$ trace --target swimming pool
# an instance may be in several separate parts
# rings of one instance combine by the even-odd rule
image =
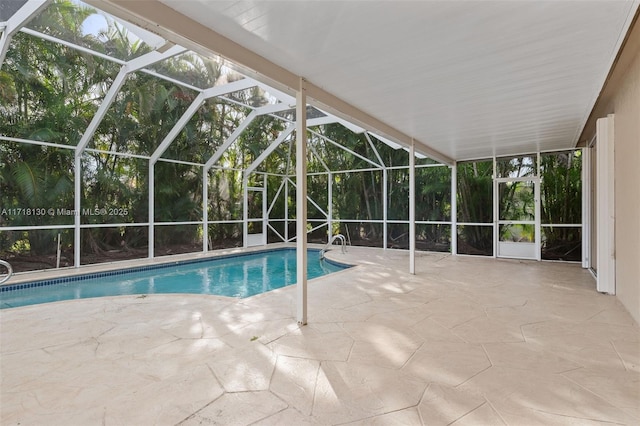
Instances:
[[[275,250],[262,251],[203,259],[74,276],[48,280],[0,286],[0,309],[64,300],[122,295],[168,293],[185,293],[215,295],[244,298],[296,283],[296,249],[284,248]],[[320,258],[319,251],[310,249],[308,253],[308,278],[311,279],[350,267],[346,265]]]

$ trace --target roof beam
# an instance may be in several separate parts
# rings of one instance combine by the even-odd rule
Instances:
[[[283,142],[285,138],[289,136],[295,128],[295,123],[290,123],[288,127],[280,133],[280,134],[254,161],[249,165],[245,171],[245,176],[247,176],[255,170],[279,145]]]
[[[242,90],[255,86],[255,83],[249,79],[243,79],[227,84],[207,89],[200,93],[173,127],[152,155],[149,163],[154,164],[162,155],[187,124],[192,117],[207,99]]]
[[[204,169],[205,173],[221,158],[224,153],[235,141],[240,135],[248,126],[258,115],[256,111],[252,111],[244,120],[231,134],[225,141],[216,151],[213,155],[205,164]]]
[[[385,168],[384,163],[378,164],[364,156],[352,150],[320,133],[312,130],[308,130],[308,132],[320,138],[349,153],[354,156],[363,160],[378,168]]]
[[[150,52],[124,64],[117,75],[99,107],[80,140],[76,148],[76,156],[81,155],[93,137],[97,128],[104,118],[108,110],[115,99],[117,94],[123,86],[127,76],[132,73],[145,67],[179,54],[186,50],[179,46],[175,46],[163,53],[160,53],[156,51]]]
[[[236,64],[241,72],[250,75],[257,74],[256,79],[286,93],[295,94],[301,77],[276,64],[205,26],[177,12],[158,0],[141,0],[137,1],[119,0],[85,0],[89,3],[111,14],[130,21],[152,32],[160,34],[169,40],[205,54],[215,54],[225,58]],[[307,81],[308,103],[321,108],[364,129],[370,130],[396,141],[407,148],[413,146],[416,150],[446,164],[453,164],[453,159],[404,133],[363,111],[312,83]]]
[[[26,2],[6,23],[6,25],[0,38],[0,68],[2,68],[11,39],[16,32],[25,25],[35,16],[46,7],[51,0],[32,0]]]
[[[218,149],[205,165],[205,171],[207,171],[221,158],[224,153],[235,141],[240,135],[256,117],[290,109],[290,106],[284,103],[280,103],[276,104],[268,105],[256,109],[250,113],[247,117],[232,133]]]

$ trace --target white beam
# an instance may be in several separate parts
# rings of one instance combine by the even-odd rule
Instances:
[[[150,163],[156,163],[169,146],[182,130],[205,101],[205,97],[204,93],[200,93],[194,100],[183,114],[160,144],[153,153],[150,158]]]
[[[162,53],[158,51],[153,51],[138,57],[126,63],[125,67],[129,73],[137,71],[154,64],[185,52],[188,50],[181,46],[174,46]]]
[[[334,116],[326,115],[328,116],[315,118],[313,119],[307,120],[307,128],[311,127],[328,124],[335,123],[337,122],[337,120]]]
[[[305,325],[307,322],[307,232],[306,228],[307,222],[307,178],[306,173],[307,157],[306,152],[307,138],[306,115],[306,81],[300,77],[298,89],[296,108],[296,181],[297,185],[296,194],[296,247],[297,269],[297,321],[299,325]]]
[[[155,165],[149,162],[148,183],[148,220],[149,224],[148,227],[148,258],[154,258],[155,254],[155,224],[154,226],[155,218]]]
[[[11,38],[25,25],[34,17],[46,7],[51,0],[32,0],[26,2],[14,15],[9,18],[3,31],[2,37],[0,39],[0,68],[2,67]]]
[[[79,213],[81,212],[82,178],[81,157],[77,155],[74,159],[74,209],[76,214],[74,216],[74,267],[79,268],[81,265],[81,227],[80,229],[81,221],[81,217]]]
[[[107,112],[124,84],[128,75],[133,72],[157,62],[164,60],[185,51],[185,49],[179,46],[175,46],[164,53],[155,52],[151,52],[134,59],[122,66],[119,72],[106,95],[81,138],[76,148],[76,156],[81,155],[93,137],[99,125],[105,117]]]
[[[378,168],[384,168],[384,165],[378,164],[364,156],[352,150],[333,140],[329,138],[324,135],[312,130],[309,130],[310,133],[326,141],[347,152],[369,163]]]
[[[251,173],[281,144],[284,140],[287,137],[291,134],[295,127],[295,124],[291,123],[285,130],[281,132],[277,139],[276,139],[246,168],[245,173],[247,176]]]
[[[370,146],[374,152],[378,160],[383,167],[385,167],[385,164],[383,160],[375,146],[372,141],[368,133],[366,132],[365,131],[364,135]]]
[[[171,130],[151,156],[150,161],[154,163],[160,158],[173,141],[188,123],[189,121],[207,99],[242,90],[255,86],[251,79],[244,79],[238,81],[220,86],[207,89],[199,94]]]
[[[271,114],[275,113],[289,110],[295,108],[295,104],[283,103],[279,103],[275,104],[272,104],[261,107],[254,110],[257,115],[262,115]]]
[[[203,252],[206,253],[208,252],[208,241],[209,237],[208,222],[208,192],[209,176],[208,169],[206,172],[203,167],[202,184],[202,203],[203,237]]]
[[[416,194],[415,185],[415,149],[413,143],[410,148],[409,167],[409,240],[410,262],[409,272],[415,275],[415,245],[416,241],[415,212],[415,198]]]
[[[390,147],[395,150],[399,149],[403,146],[399,144],[394,142],[389,139],[374,133],[369,132],[369,134],[370,134],[382,142]]]
[[[451,231],[451,255],[457,255],[457,165],[455,161],[451,168]]]
[[[383,209],[383,247],[386,251],[388,242],[388,206],[389,202],[388,195],[388,172],[387,168],[383,168],[383,187],[382,189],[383,195],[382,199],[384,200]]]
[[[216,151],[210,159],[206,162],[204,166],[204,170],[207,171],[221,158],[224,153],[235,141],[240,135],[257,116],[257,112],[253,111],[244,120],[232,133],[225,141]]]
[[[92,119],[76,147],[76,156],[80,156],[88,145],[90,141],[93,137],[97,128],[105,116],[108,110],[115,99],[118,93],[124,84],[127,76],[126,66],[122,66],[120,70]]]

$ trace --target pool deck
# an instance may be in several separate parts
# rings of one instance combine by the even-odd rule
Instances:
[[[238,425],[441,424],[471,425],[640,424],[640,328],[614,297],[597,294],[593,277],[575,264],[489,259],[418,252],[415,275],[408,274],[408,252],[350,247],[347,255],[334,248],[327,257],[359,266],[309,282],[309,325],[300,328],[295,322],[295,286],[244,299],[194,295],[123,296],[60,302],[0,310],[0,425],[187,425],[210,424]]]

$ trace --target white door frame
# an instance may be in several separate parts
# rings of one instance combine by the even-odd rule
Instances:
[[[541,260],[541,241],[540,208],[540,178],[536,176],[527,176],[523,177],[494,178],[494,224],[495,228],[494,237],[495,257],[508,258],[514,258],[534,260]],[[499,208],[500,204],[499,193],[499,184],[508,182],[533,182],[534,188],[534,221],[528,221],[501,220],[499,216]],[[508,225],[511,224],[523,224],[534,225],[534,242],[532,246],[526,247],[524,251],[520,250],[516,250],[516,244],[521,245],[530,244],[532,243],[508,243],[500,242],[500,225]]]

